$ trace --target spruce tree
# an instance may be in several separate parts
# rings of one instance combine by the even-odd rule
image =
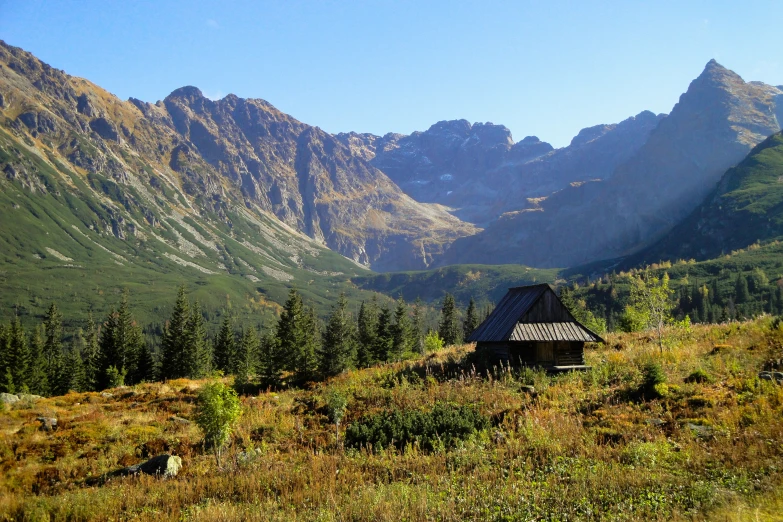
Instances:
[[[423,354],[425,353],[424,344],[424,327],[423,306],[420,298],[417,297],[413,307],[413,315],[411,327],[411,348],[418,353]]]
[[[189,336],[190,305],[185,293],[185,286],[181,285],[178,291],[177,299],[171,316],[164,328],[161,345],[160,376],[162,380],[181,378],[187,376],[192,362],[187,356],[190,341]]]
[[[18,393],[27,391],[27,376],[29,361],[29,352],[24,330],[20,322],[18,317],[14,317],[6,335],[5,364],[5,371],[4,375],[0,375],[0,389],[8,393]]]
[[[735,302],[738,304],[742,304],[746,303],[749,299],[749,295],[748,280],[742,273],[738,273],[735,283]]]
[[[282,378],[284,370],[290,361],[290,353],[283,350],[279,340],[277,336],[267,332],[260,341],[258,363],[257,369],[261,386],[266,388],[279,389],[282,385]]]
[[[84,384],[83,386],[85,391],[97,391],[99,384],[100,364],[99,331],[95,323],[91,311],[88,317],[88,321],[85,340],[85,347],[83,355],[84,369]]]
[[[101,337],[99,343],[99,389],[104,389],[117,380],[116,376],[128,376],[134,374],[135,355],[139,346],[143,341],[142,335],[131,314],[128,299],[127,289],[123,294],[119,309],[110,313],[101,330]],[[112,367],[117,371],[109,372]]]
[[[256,371],[258,365],[259,353],[259,339],[255,328],[252,326],[243,330],[235,351],[231,367],[235,376],[235,384],[242,385],[249,383],[251,377]]]
[[[232,373],[231,363],[235,356],[236,349],[232,321],[230,314],[226,311],[217,337],[215,341],[213,356],[213,365],[215,369],[224,372],[224,374]]]
[[[62,338],[63,334],[62,321],[63,317],[55,303],[52,303],[46,313],[44,320],[45,335],[43,352],[48,382],[55,387],[59,378],[59,374],[63,367],[62,358]]]
[[[337,375],[351,367],[355,354],[356,331],[347,307],[347,300],[344,293],[341,293],[337,303],[330,317],[324,333],[322,346],[319,352],[319,368],[322,375],[328,377]]]
[[[132,377],[134,383],[147,382],[152,382],[156,380],[157,376],[157,367],[155,358],[147,343],[142,342],[136,347],[134,373]]]
[[[452,295],[447,293],[444,299],[441,312],[441,319],[439,324],[438,333],[439,337],[443,340],[445,346],[457,344],[461,341],[461,330],[458,325],[458,315],[454,298]]]
[[[358,325],[357,336],[357,366],[361,368],[368,367],[376,362],[375,348],[377,343],[378,317],[378,311],[377,298],[374,296],[369,302],[362,302],[360,308],[357,321]]]
[[[294,377],[297,382],[304,383],[313,381],[317,378],[318,370],[318,358],[317,353],[320,343],[320,325],[315,310],[311,307],[307,307],[302,317],[302,321],[301,325],[302,331],[302,345],[298,352],[298,360],[296,364]]]
[[[278,321],[276,332],[276,337],[279,348],[284,355],[286,368],[295,372],[298,364],[302,359],[302,351],[305,339],[304,324],[304,306],[300,295],[295,289],[291,289]]]
[[[400,361],[410,349],[410,323],[408,315],[408,308],[402,296],[397,299],[394,315],[394,321],[391,328],[392,340],[391,352],[394,360]]]
[[[463,339],[467,340],[469,337],[478,326],[479,325],[478,318],[473,298],[471,298],[466,312],[465,318],[463,322]]]
[[[186,325],[186,334],[184,347],[183,362],[185,376],[189,378],[200,378],[208,374],[211,370],[211,356],[210,347],[206,338],[206,329],[199,302],[197,300],[193,305],[191,312]]]
[[[26,380],[30,393],[45,396],[51,394],[46,369],[46,364],[43,353],[44,341],[44,333],[43,326],[41,324],[31,332],[29,343],[29,363]]]
[[[84,379],[84,371],[82,361],[81,351],[84,344],[84,340],[80,329],[76,334],[70,347],[63,352],[61,367],[56,383],[56,395],[64,395],[71,391],[79,392],[83,391]]]
[[[377,328],[375,338],[375,345],[373,349],[374,355],[376,361],[388,361],[392,350],[392,313],[388,306],[385,305],[381,307],[378,317]]]

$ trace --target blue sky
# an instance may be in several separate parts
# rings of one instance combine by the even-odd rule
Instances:
[[[783,1],[591,2],[493,1],[308,1],[206,2],[186,1],[152,2],[0,0],[0,39],[28,50],[53,66],[95,82],[124,99],[131,96],[155,102],[182,85],[195,85],[213,99],[230,93],[264,99],[298,119],[331,132],[350,131],[381,133],[422,131],[438,120],[462,118],[507,125],[517,141],[530,134],[562,147],[583,127],[619,121],[641,111],[668,112],[711,57],[748,79],[783,85],[780,48]]]

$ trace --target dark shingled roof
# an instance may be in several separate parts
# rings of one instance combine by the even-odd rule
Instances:
[[[563,312],[569,321],[536,322],[520,323],[523,318],[546,292],[551,292],[564,311],[565,307],[548,284],[535,285],[511,288],[488,317],[468,338],[467,342],[539,341],[569,341],[604,342],[599,336],[582,325],[567,310]]]

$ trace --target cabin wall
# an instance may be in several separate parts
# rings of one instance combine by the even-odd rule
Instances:
[[[584,364],[584,343],[580,342],[516,342],[511,341],[503,343],[478,343],[477,349],[490,364],[496,364],[500,362],[514,366],[576,366]]]

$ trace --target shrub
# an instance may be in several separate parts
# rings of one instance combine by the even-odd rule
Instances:
[[[395,411],[386,412],[367,417],[352,424],[346,431],[345,439],[347,446],[357,448],[370,446],[379,449],[393,445],[399,449],[403,449],[409,444],[418,443],[420,448],[430,451],[441,447],[448,448],[453,446],[457,440],[464,440],[474,433],[489,427],[489,420],[472,406],[459,406],[437,403],[432,410],[425,412],[415,410]]]
[[[228,440],[241,412],[241,407],[236,391],[219,382],[215,382],[204,386],[198,396],[195,420],[199,427],[203,431],[206,443],[213,448],[218,466],[220,466],[220,454],[223,446]]]
[[[340,423],[346,411],[348,403],[347,397],[343,394],[335,390],[331,390],[326,397],[326,405],[329,418],[336,426],[337,443],[339,446],[339,429]]]
[[[124,369],[121,373],[115,366],[111,366],[106,369],[107,388],[114,388],[119,387],[124,385],[126,375],[126,371]]]
[[[427,334],[424,339],[424,349],[426,353],[435,352],[441,350],[444,346],[444,341],[439,337],[438,333],[433,331]]]
[[[668,392],[668,388],[666,385],[666,376],[660,364],[656,362],[652,361],[646,364],[643,369],[643,376],[642,391],[645,396],[652,398],[664,396]]]
[[[685,383],[709,383],[713,382],[712,377],[703,369],[699,368],[693,372],[687,377],[685,379]]]

